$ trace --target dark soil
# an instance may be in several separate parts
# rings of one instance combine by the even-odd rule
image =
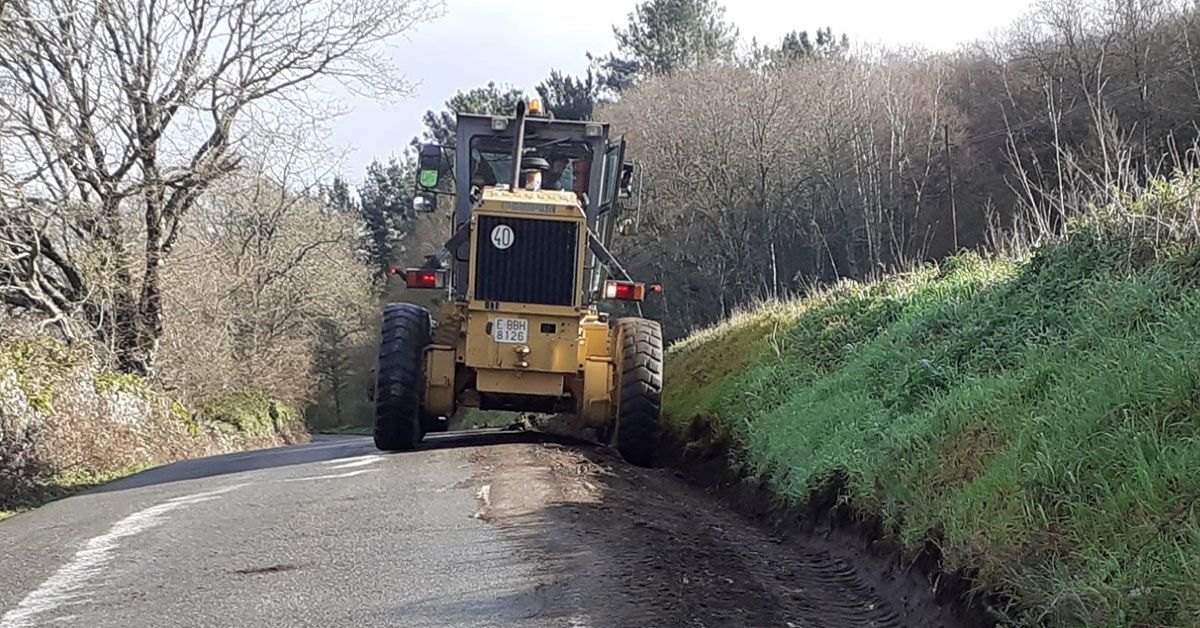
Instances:
[[[708,478],[708,488],[697,483],[698,477],[667,469],[642,469],[628,465],[607,449],[545,443],[484,448],[473,454],[481,503],[479,516],[499,526],[524,554],[537,561],[546,577],[540,588],[540,617],[573,626],[782,626],[809,627],[972,626],[980,623],[962,615],[963,606],[941,601],[925,577],[844,534],[782,519],[766,495],[739,494],[726,479]]]
[[[718,497],[736,512],[791,543],[822,545],[835,552],[848,552],[866,562],[865,569],[886,580],[905,579],[922,589],[920,599],[937,607],[939,613],[949,613],[959,625],[988,628],[998,625],[997,617],[988,609],[1010,605],[1010,600],[976,591],[971,573],[960,571],[946,572],[939,549],[931,543],[917,552],[904,550],[898,539],[888,535],[880,518],[859,513],[845,498],[843,478],[833,478],[802,505],[787,504],[764,483],[739,476],[729,467],[730,452],[725,444],[710,448],[705,456],[684,455],[685,448],[668,445],[663,453],[665,461],[691,483]]]

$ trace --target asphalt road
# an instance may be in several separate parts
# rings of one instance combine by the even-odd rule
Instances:
[[[604,450],[545,443],[536,434],[494,433],[432,435],[420,451],[380,455],[366,437],[328,437],[308,445],[229,455],[164,466],[0,522],[0,628],[35,626],[137,627],[142,626],[412,626],[845,626],[954,625],[863,572],[836,553],[812,547],[791,548],[666,471],[632,469]]]

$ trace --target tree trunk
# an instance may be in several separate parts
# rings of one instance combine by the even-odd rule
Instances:
[[[162,317],[161,268],[162,252],[148,245],[140,292],[135,296],[129,293],[116,296],[113,305],[113,323],[103,327],[101,333],[108,336],[107,343],[115,353],[117,369],[122,372],[145,377],[153,376],[155,372],[155,361],[163,329]],[[127,277],[126,281],[133,283],[134,279]]]

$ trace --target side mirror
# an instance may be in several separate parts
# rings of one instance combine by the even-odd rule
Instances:
[[[421,145],[418,160],[418,179],[417,184],[419,188],[427,190],[438,190],[442,172],[446,170],[446,166],[441,147],[433,144]]]
[[[412,201],[412,208],[415,212],[422,213],[430,213],[436,211],[437,207],[437,200],[435,195],[431,194],[417,194]]]
[[[618,187],[620,198],[629,198],[633,192],[634,164],[630,163],[624,163],[621,169]]]
[[[637,234],[637,229],[636,222],[631,218],[625,218],[619,222],[618,229],[619,233],[623,236],[632,236]]]

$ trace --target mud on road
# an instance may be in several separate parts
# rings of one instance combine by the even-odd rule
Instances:
[[[909,573],[890,573],[885,562],[853,547],[814,536],[801,540],[780,538],[762,524],[734,513],[727,503],[669,470],[631,468],[608,450],[547,443],[524,443],[482,448],[472,452],[480,518],[495,524],[527,559],[536,562],[541,577],[530,617],[565,626],[679,626],[700,627],[755,626],[827,627],[960,626],[948,609],[938,607],[923,580]]]

